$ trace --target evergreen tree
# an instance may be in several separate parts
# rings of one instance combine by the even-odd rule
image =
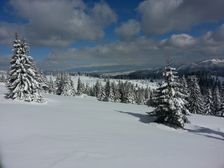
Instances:
[[[111,96],[112,92],[111,94],[111,88],[110,81],[108,78],[105,85],[105,96],[104,101],[110,101],[111,100]]]
[[[52,78],[52,76],[50,76],[48,83],[48,93],[51,94],[56,94],[56,90],[55,87],[56,89],[55,83]]]
[[[142,88],[138,88],[136,91],[136,100],[135,100],[137,104],[144,104],[144,99],[145,101],[144,94],[145,96],[144,89]]]
[[[121,96],[119,91],[118,84],[117,86],[115,82],[112,82],[111,86],[112,96],[112,100],[115,102],[120,102],[120,98]]]
[[[191,113],[198,114],[203,114],[205,113],[204,106],[204,102],[198,82],[198,80],[196,76],[191,76],[189,84],[189,89],[190,93],[189,98],[189,110]]]
[[[205,103],[205,114],[208,115],[212,115],[213,113],[213,100],[212,102],[213,99],[211,89],[208,89],[208,92],[205,98],[206,102]]]
[[[135,96],[135,92],[134,87],[130,82],[125,82],[125,95],[127,96],[126,100],[127,98],[127,102],[125,103],[132,103],[132,104],[136,103],[135,98],[136,100]],[[143,94],[142,96],[144,96]]]
[[[221,98],[219,88],[220,87],[216,86],[213,92],[213,102],[214,110],[214,114],[217,115],[217,111],[218,113],[221,107]]]
[[[91,95],[91,89],[88,83],[86,83],[84,89],[85,87],[84,94],[89,95]]]
[[[79,95],[83,94],[83,93],[85,89],[84,85],[81,81],[80,77],[78,78],[77,89],[77,95]]]
[[[63,91],[63,75],[61,74],[57,74],[56,81],[55,79],[56,93],[57,95],[61,95]]]
[[[148,104],[147,103],[151,96],[151,91],[149,87],[147,87],[144,92],[144,104]]]
[[[100,93],[98,99],[98,100],[103,101],[107,101],[105,89],[105,86],[101,86],[100,89]]]
[[[223,80],[221,87],[221,101],[224,102],[224,82]]]
[[[62,74],[62,83],[61,81],[62,87],[62,91],[61,95],[68,96],[74,96],[75,94],[74,85],[70,75],[68,74]]]
[[[175,76],[176,73],[174,68],[170,67],[166,67],[164,72],[165,82],[157,89],[156,96],[154,100],[156,105],[156,109],[154,111],[157,117],[157,122],[162,123],[169,125],[173,127],[183,127],[185,122],[187,122],[187,119],[185,115],[186,114],[188,110],[186,108],[185,103],[185,95],[184,95],[180,92],[179,91],[180,85],[181,87],[180,83],[177,83],[177,76]]]
[[[40,93],[41,87],[41,81],[39,77],[40,75],[35,65],[31,56],[28,56],[29,52],[29,48],[27,43],[23,40],[19,39],[17,34],[16,33],[16,38],[13,42],[13,55],[10,64],[11,64],[9,73],[8,74],[7,85],[9,92],[7,95],[8,98],[14,99],[18,99],[26,101],[32,101],[41,102],[43,101],[42,97]]]
[[[220,109],[217,113],[217,117],[218,116],[224,117],[224,102],[222,102]]]
[[[118,84],[118,88],[120,96],[120,102],[122,103],[126,103],[126,101],[125,88],[124,90],[125,87],[123,82],[119,81]]]
[[[97,79],[97,81],[94,87],[94,94],[99,100],[101,93],[101,91],[102,85]]]

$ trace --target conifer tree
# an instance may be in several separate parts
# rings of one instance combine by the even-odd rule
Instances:
[[[52,78],[52,76],[50,76],[48,83],[48,93],[51,94],[56,94],[56,90],[55,87],[56,89],[55,83]]]
[[[179,93],[180,83],[177,83],[177,76],[175,76],[176,72],[175,73],[175,68],[170,67],[166,67],[164,72],[165,82],[157,89],[156,96],[154,100],[156,105],[156,109],[154,111],[157,117],[157,122],[166,124],[176,128],[181,127],[183,127],[185,122],[187,122],[187,119],[185,115],[187,112],[185,111],[188,111],[185,105],[185,95],[183,95],[180,91]]]
[[[62,74],[62,92],[61,94],[65,96],[74,96],[75,94],[74,85],[70,75],[68,74]]]
[[[85,87],[84,94],[89,95],[91,95],[91,88],[88,83],[86,83],[84,89]]]
[[[214,113],[216,116],[218,111],[219,113],[221,106],[221,98],[219,88],[220,87],[216,86],[213,92],[213,101]]]
[[[119,91],[118,84],[117,86],[115,82],[112,82],[111,86],[112,94],[112,100],[115,102],[120,102],[120,98],[121,96]]]
[[[147,104],[147,101],[150,99],[151,95],[151,91],[149,87],[147,87],[144,92],[144,104]]]
[[[126,82],[125,85],[125,93],[127,97],[126,100],[127,98],[127,102],[125,103],[132,103],[132,104],[136,103],[136,100],[134,87],[130,82]],[[144,96],[143,93],[142,96]]]
[[[59,75],[58,73],[55,81],[56,91],[57,96],[58,95],[61,95],[63,91],[63,75],[59,73]]]
[[[101,86],[100,89],[100,93],[98,99],[98,100],[103,101],[107,101],[106,98],[105,86]]]
[[[102,85],[97,79],[97,81],[94,87],[94,92],[95,96],[99,99],[101,94],[101,91]]]
[[[105,96],[104,101],[110,101],[111,100],[111,96],[112,92],[111,94],[111,88],[110,81],[108,78],[105,85]]]
[[[123,82],[119,81],[118,83],[118,87],[120,96],[120,102],[122,103],[126,103],[127,99],[126,101],[126,95],[124,87],[125,89],[125,87]]]
[[[200,87],[198,83],[198,80],[196,76],[191,76],[189,83],[189,89],[190,93],[189,98],[189,110],[191,113],[198,114],[204,114],[205,112],[204,106],[204,102],[201,92]]]
[[[77,95],[79,95],[83,94],[85,87],[84,89],[84,85],[81,80],[79,76],[77,86]]]
[[[222,102],[220,109],[217,114],[219,116],[224,117],[224,102]]]
[[[38,72],[34,62],[31,56],[28,56],[29,52],[29,48],[27,43],[23,40],[19,39],[18,35],[16,33],[16,38],[13,42],[13,55],[10,64],[11,64],[10,69],[8,74],[7,85],[9,91],[7,95],[8,98],[14,99],[18,99],[26,101],[32,101],[41,102],[44,100],[43,99],[40,93],[41,87],[40,73]]]
[[[205,114],[208,115],[213,115],[213,99],[211,89],[208,89],[208,92],[205,98]]]
[[[136,103],[139,104],[144,104],[144,99],[145,101],[144,94],[145,96],[144,89],[143,88],[138,88],[136,91]]]

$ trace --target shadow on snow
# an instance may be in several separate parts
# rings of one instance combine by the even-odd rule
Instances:
[[[128,112],[116,110],[114,110],[120,113],[125,114],[138,118],[140,122],[145,123],[150,123],[155,121],[155,116],[148,114],[141,114],[132,112]]]
[[[210,138],[212,138],[224,141],[224,133],[222,132],[211,129],[210,128],[202,127],[197,126],[197,129],[186,129],[185,127],[185,130],[189,131],[187,132],[195,133],[195,134],[204,136]],[[216,137],[219,136],[221,137]]]
[[[210,128],[202,127],[197,126],[196,129],[190,129],[184,128],[184,130],[185,130],[192,133],[203,136],[210,138],[214,138],[215,139],[224,141],[224,133],[222,132],[211,129]],[[138,118],[140,122],[145,123],[150,123],[155,121],[156,119],[155,115],[151,114],[153,113],[142,114],[131,112],[129,112],[116,110],[115,111],[120,113],[125,114]],[[218,136],[220,137],[217,137]]]

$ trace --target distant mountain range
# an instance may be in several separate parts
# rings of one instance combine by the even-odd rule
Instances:
[[[212,73],[218,72],[216,73],[220,72],[224,72],[224,59],[210,59],[212,60],[207,60],[199,62],[193,63],[187,65],[183,65],[177,68],[178,71],[187,71],[192,72],[203,71],[214,72]]]
[[[72,73],[73,72],[79,72],[86,73],[98,76],[111,77],[116,78],[137,79],[157,79],[162,77],[163,68],[155,68],[151,69],[143,68],[148,66],[143,66],[145,67],[139,66],[115,65],[117,66],[108,66],[92,67],[76,68],[64,70],[65,71]],[[185,74],[206,73],[208,73],[212,75],[216,75],[222,77],[224,77],[224,59],[208,59],[210,60],[206,60],[189,64],[185,64],[177,66],[176,65],[177,70],[180,75]],[[45,73],[57,73],[61,71],[59,71],[45,71]]]
[[[176,67],[179,74],[191,74],[204,73],[208,73],[212,75],[215,75],[224,77],[224,59],[210,59],[212,60],[207,60],[193,63],[189,64],[181,65]],[[124,73],[122,74],[110,75],[116,78],[120,78],[137,79],[157,79],[162,77],[163,68],[157,68],[157,69],[145,70],[139,70],[132,72],[124,74]]]

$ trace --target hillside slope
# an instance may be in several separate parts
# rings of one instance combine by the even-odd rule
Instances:
[[[224,119],[222,118],[194,115],[189,117],[191,124],[186,125],[185,130],[177,130],[158,124],[151,122],[153,118],[149,118],[145,113],[153,109],[144,106],[116,103],[99,102],[95,99],[90,97],[68,97],[47,95],[47,103],[43,104],[28,103],[3,99],[6,91],[4,85],[0,85],[0,151],[3,168],[107,168],[135,168],[139,167],[144,168],[203,168],[224,168]]]

